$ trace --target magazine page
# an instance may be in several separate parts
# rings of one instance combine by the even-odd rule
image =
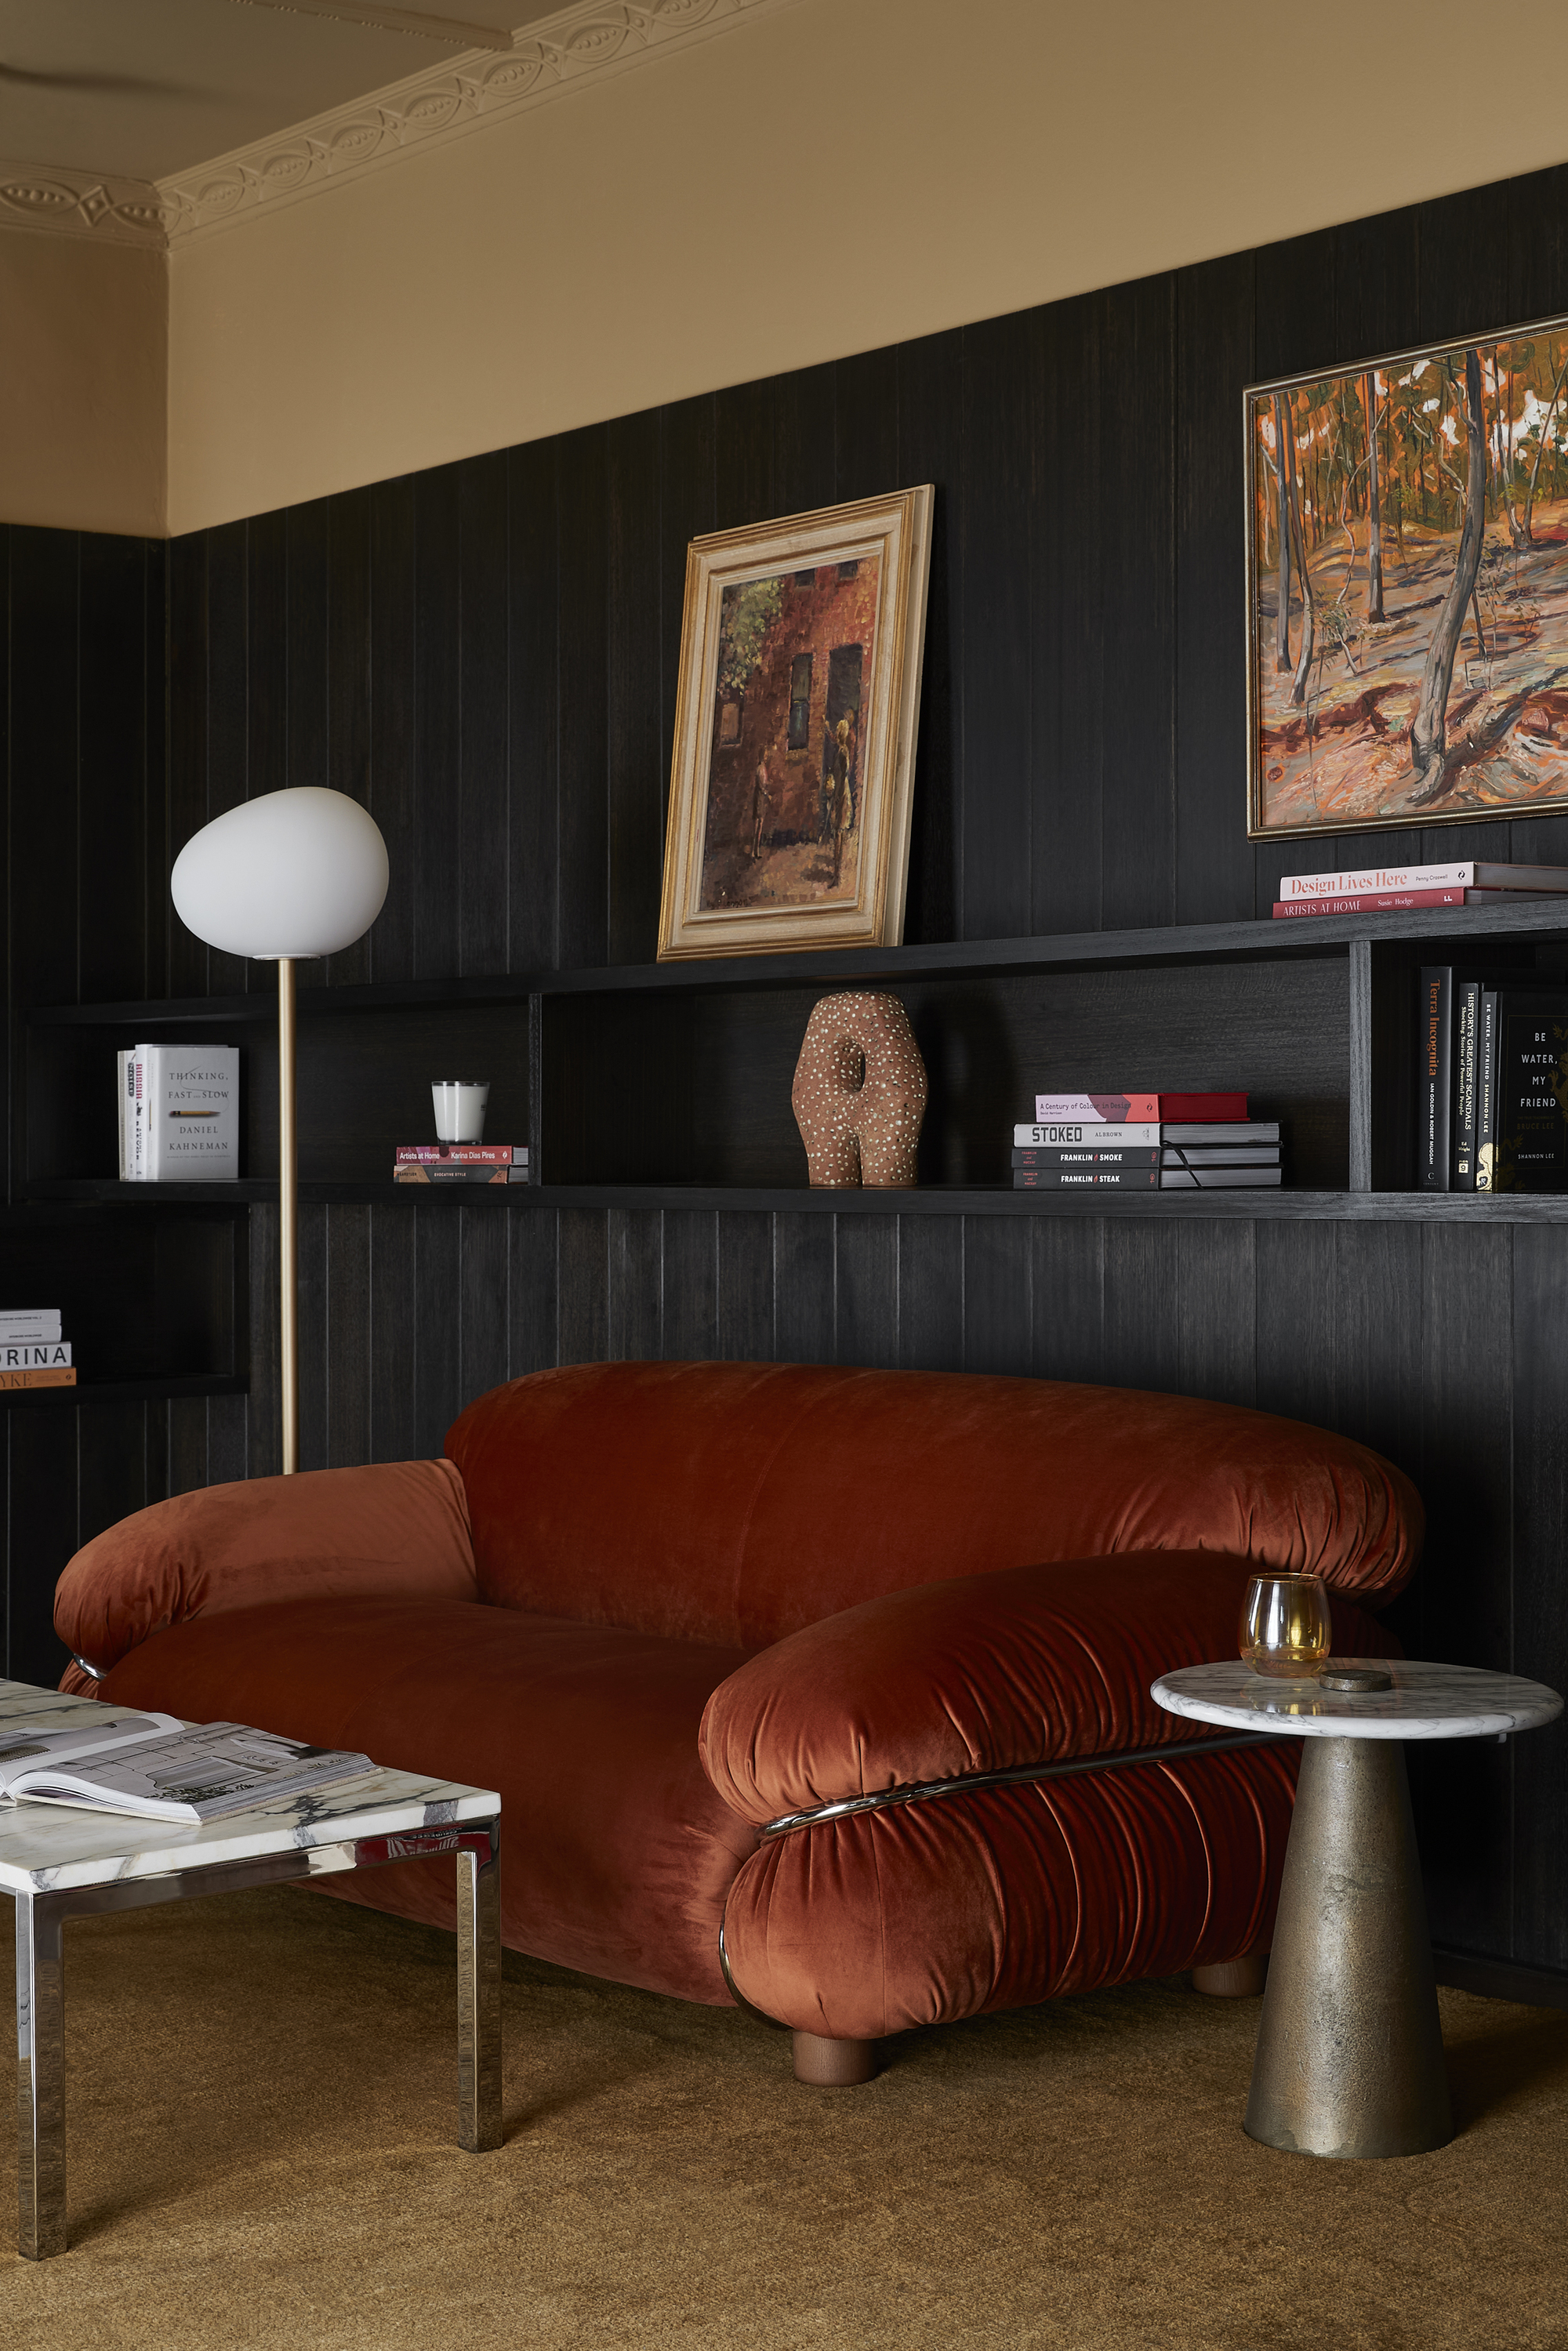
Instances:
[[[39,1767],[45,1761],[56,1765],[165,1737],[183,1729],[180,1718],[160,1713],[134,1713],[119,1719],[84,1724],[79,1718],[67,1722],[48,1719],[0,1722],[0,1797],[5,1796],[17,1776]]]
[[[239,1725],[224,1723],[184,1729],[175,1726],[173,1735],[137,1740],[120,1752],[26,1766],[11,1779],[11,1793],[18,1800],[63,1803],[180,1822],[199,1822],[352,1779],[376,1769],[367,1756],[344,1750],[325,1750]]]

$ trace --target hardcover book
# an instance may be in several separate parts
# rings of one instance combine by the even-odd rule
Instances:
[[[1568,1190],[1568,995],[1537,996],[1498,991],[1495,1019],[1495,1131],[1490,1188],[1495,1191],[1558,1192]]]
[[[12,1371],[63,1368],[71,1364],[72,1355],[70,1342],[9,1343],[0,1340],[0,1369]]]
[[[6,1343],[57,1342],[62,1337],[60,1310],[18,1310],[0,1311],[0,1342]]]
[[[39,1387],[67,1386],[77,1384],[77,1373],[74,1367],[0,1371],[0,1391],[16,1391]]]
[[[226,1180],[237,1176],[239,1049],[203,1043],[153,1043],[134,1049],[141,1088],[141,1165],[136,1177],[147,1181]]]
[[[1035,1099],[1035,1119],[1044,1123],[1067,1121],[1116,1124],[1156,1121],[1160,1118],[1159,1098],[1153,1093],[1105,1092],[1102,1093],[1040,1093]]]
[[[1568,892],[1568,866],[1541,866],[1502,862],[1464,861],[1448,864],[1411,865],[1325,873],[1281,876],[1280,889],[1281,902],[1328,895],[1341,897],[1366,893],[1479,888],[1529,893]]]
[[[1021,1168],[1014,1169],[1014,1188],[1158,1188],[1162,1172],[1155,1166],[1122,1168],[1103,1166]]]
[[[1157,1122],[1113,1123],[1077,1121],[1042,1122],[1015,1125],[1012,1138],[1014,1148],[1062,1148],[1087,1145],[1097,1147],[1157,1144],[1161,1138]]]
[[[1235,1188],[1279,1186],[1281,1182],[1281,1171],[1279,1166],[1218,1167],[1166,1166],[1161,1169],[1161,1188]]]
[[[1158,1145],[1099,1148],[1013,1148],[1010,1160],[1013,1166],[1045,1168],[1061,1165],[1139,1165],[1146,1167],[1157,1165],[1160,1155]]]

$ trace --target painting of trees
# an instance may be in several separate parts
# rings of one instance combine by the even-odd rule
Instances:
[[[1557,320],[1485,344],[1417,351],[1335,372],[1255,389],[1247,395],[1252,726],[1250,829],[1255,833],[1436,821],[1568,805],[1568,320]]]

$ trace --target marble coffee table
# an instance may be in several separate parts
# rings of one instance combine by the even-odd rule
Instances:
[[[1563,1698],[1543,1685],[1503,1673],[1416,1661],[1331,1659],[1320,1672],[1354,1687],[1261,1678],[1239,1661],[1182,1668],[1156,1679],[1150,1693],[1166,1710],[1208,1723],[1302,1739],[1304,1744],[1245,2126],[1250,2137],[1285,2150],[1345,2158],[1418,2154],[1447,2144],[1452,2132],[1430,1945],[1403,1755],[1404,1741],[1506,1736],[1546,1723],[1563,1712]]]
[[[457,1878],[458,2143],[467,2152],[495,2149],[502,2138],[498,1794],[388,1769],[193,1827],[43,1804],[0,1805],[0,1886],[16,1899],[19,2252],[31,2260],[63,2252],[67,2246],[64,2071],[64,1924],[70,1917],[354,1870],[439,1853],[454,1855]],[[0,1727],[39,1717],[64,1723],[78,1713],[99,1721],[136,1711],[0,1679]]]

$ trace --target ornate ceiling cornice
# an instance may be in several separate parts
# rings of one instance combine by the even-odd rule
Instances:
[[[304,197],[551,99],[569,89],[728,29],[737,23],[798,4],[789,0],[580,0],[527,29],[508,54],[476,50],[198,167],[153,183],[109,178],[82,171],[0,163],[0,224],[163,249]]]

